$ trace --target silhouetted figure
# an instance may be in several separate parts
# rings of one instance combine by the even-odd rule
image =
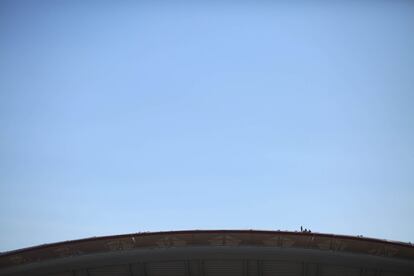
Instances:
[[[301,225],[300,230],[301,228],[301,232],[303,232],[303,227]]]

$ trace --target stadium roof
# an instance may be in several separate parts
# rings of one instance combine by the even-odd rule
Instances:
[[[333,276],[340,275],[354,276],[414,275],[414,248],[412,244],[361,237],[303,232],[236,230],[214,230],[206,231],[197,230],[191,231],[149,232],[90,238],[43,245],[11,251],[0,254],[0,275],[20,275],[24,274],[37,275],[100,275],[185,276],[200,275],[204,276],[235,275],[251,276],[286,275],[298,276],[309,275]]]

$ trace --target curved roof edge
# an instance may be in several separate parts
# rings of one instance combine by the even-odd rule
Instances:
[[[0,268],[9,266],[65,257],[92,254],[118,250],[129,250],[143,248],[185,247],[196,246],[236,246],[240,245],[255,246],[266,246],[337,251],[388,257],[401,258],[414,260],[414,244],[359,236],[340,235],[309,232],[275,231],[269,230],[183,230],[179,231],[142,232],[127,234],[96,237],[45,244],[0,253]]]

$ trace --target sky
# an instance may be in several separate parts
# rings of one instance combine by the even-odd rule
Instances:
[[[280,1],[199,1],[0,1],[0,252],[40,244],[97,236],[152,231],[195,229],[256,229],[297,231],[301,225],[315,232],[356,235],[414,243],[414,5],[413,1],[316,1],[312,3]]]

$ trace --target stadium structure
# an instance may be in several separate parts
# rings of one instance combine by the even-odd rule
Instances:
[[[48,244],[6,252],[0,254],[0,275],[83,276],[414,276],[414,246],[409,243],[404,243],[361,237],[303,232],[241,230],[214,230],[205,231],[198,230],[194,231],[150,232],[92,238]]]

